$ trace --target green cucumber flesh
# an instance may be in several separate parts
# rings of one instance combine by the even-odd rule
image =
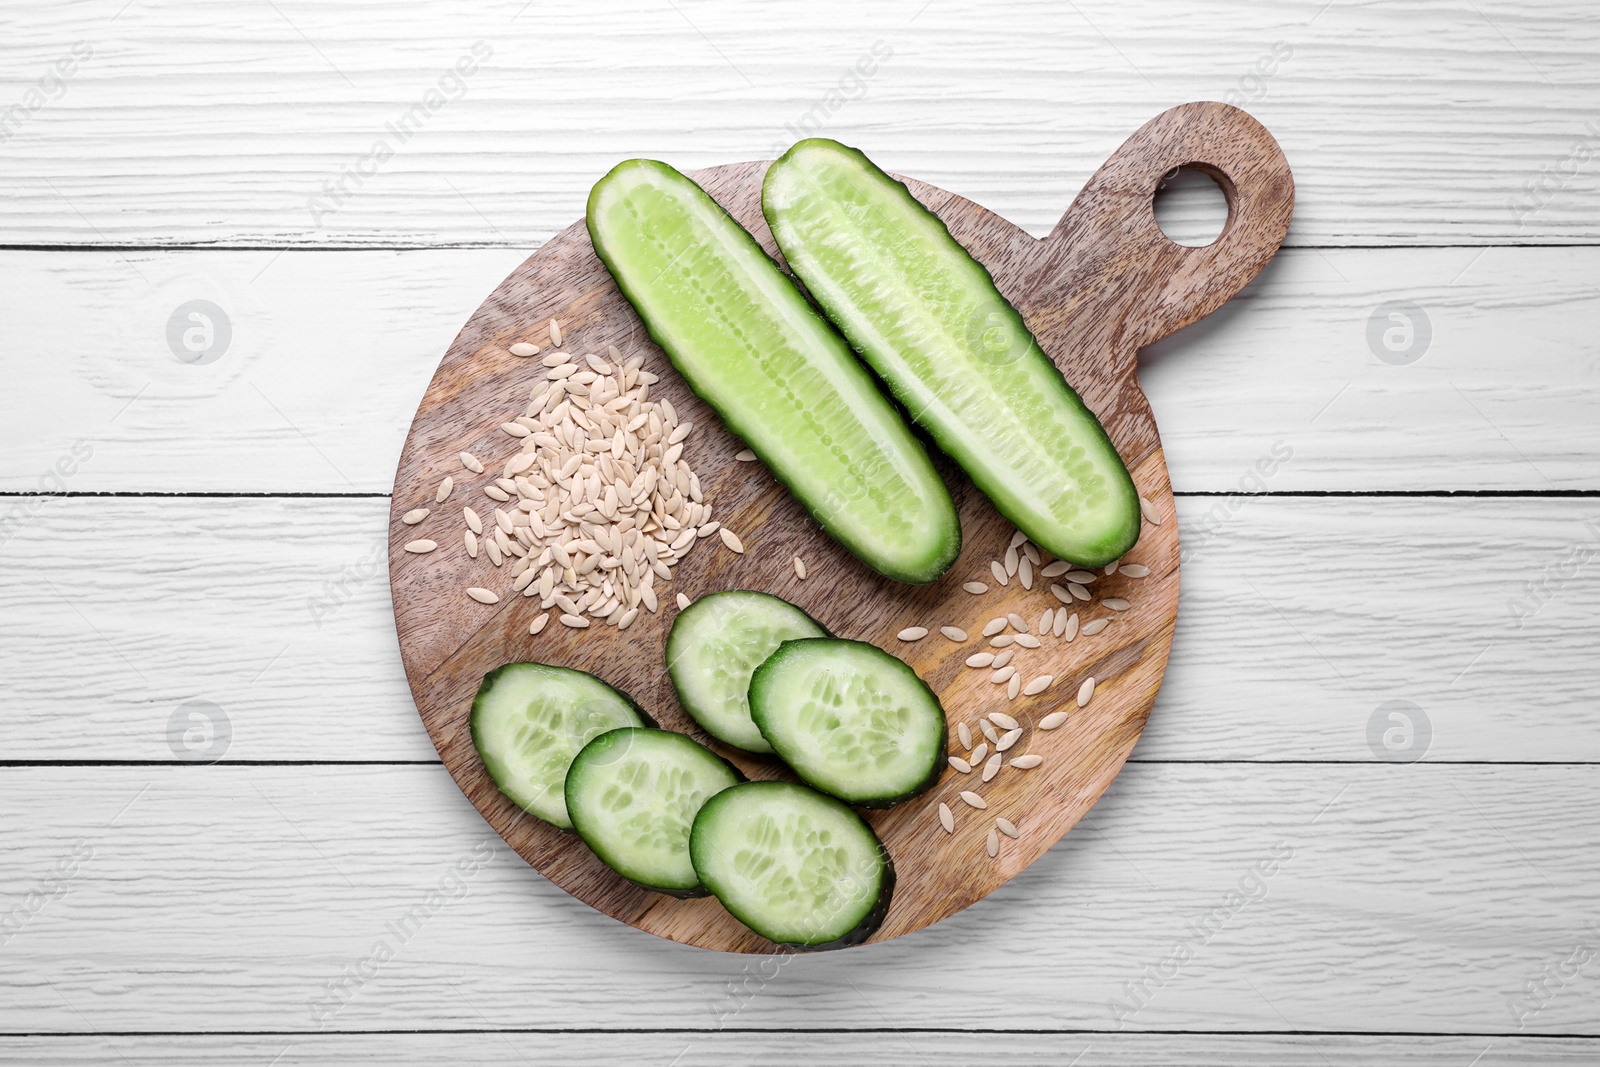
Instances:
[[[709,799],[694,820],[689,851],[698,877],[733,916],[762,936],[780,944],[806,949],[846,947],[866,940],[881,923],[893,891],[894,874],[889,855],[865,820],[840,801],[795,783],[766,781],[737,785]]]
[[[1141,531],[1138,497],[1129,473],[1099,422],[1037,344],[1018,311],[1002,297],[989,273],[952,236],[942,221],[861,153],[830,139],[800,140],[770,167],[763,185],[763,212],[790,267],[826,314],[945,453],[961,466],[1001,513],[1041,548],[1070,562],[1093,567],[1115,560],[1131,548]]]
[[[814,638],[784,642],[752,675],[749,701],[754,721],[777,754],[809,785],[851,803],[869,807],[889,806],[914,796],[934,784],[943,766],[947,735],[947,721],[937,697],[906,663],[870,644],[834,638]]]
[[[931,582],[947,569],[960,551],[960,530],[955,508],[925,449],[847,345],[741,226],[694,182],[664,163],[629,159],[597,182],[588,201],[587,224],[596,251],[658,344],[690,386],[758,456],[828,534],[881,574],[907,582]]]
[[[772,595],[736,589],[699,598],[675,617],[665,646],[668,671],[682,706],[706,731],[723,742],[753,753],[772,753],[772,749],[751,719],[748,695],[751,673],[785,640],[827,636],[827,631],[799,607]]]
[[[641,886],[678,896],[704,895],[704,890],[689,858],[689,835],[694,818],[705,801],[742,780],[729,763],[683,734],[657,729],[628,727],[605,732],[587,743],[572,762],[565,781],[565,806],[577,833],[608,867]]]
[[[502,793],[529,813],[566,831],[573,828],[563,796],[567,771],[577,753],[596,736],[618,728],[651,725],[647,716],[625,695],[591,675],[575,670],[536,663],[509,663],[486,674],[471,709],[472,740],[490,776]]]

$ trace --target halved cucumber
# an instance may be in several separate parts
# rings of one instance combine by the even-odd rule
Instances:
[[[565,805],[576,831],[606,865],[638,885],[679,896],[704,895],[704,890],[689,857],[689,834],[694,819],[706,799],[738,783],[742,778],[729,763],[685,735],[658,729],[628,727],[609,731],[591,740],[575,757],[565,779]]]
[[[851,803],[869,807],[888,806],[914,796],[934,784],[942,768],[948,730],[943,709],[935,695],[906,663],[870,644],[834,638],[815,638],[784,642],[752,675],[749,700],[753,720],[777,754],[808,784]]]
[[[749,446],[826,531],[878,572],[902,581],[927,583],[945,571],[960,552],[960,531],[955,508],[926,451],[842,339],[809,304],[748,233],[692,181],[666,164],[636,158],[619,164],[595,185],[588,202],[587,223],[594,247],[651,334],[689,384]]]
[[[1043,549],[1081,565],[1100,565],[1118,558],[1134,545],[1140,530],[1139,500],[1130,476],[1102,427],[1037,343],[1018,312],[1000,294],[988,272],[952,237],[944,223],[859,151],[820,137],[799,141],[770,167],[763,184],[763,212],[790,267],[834,323],[944,452],[958,462],[1001,513]]]
[[[766,781],[733,786],[708,800],[694,820],[689,849],[697,876],[733,916],[760,935],[780,944],[809,949],[845,947],[863,942],[881,924],[892,894],[894,874],[890,857],[868,824],[846,805],[800,784]]]
[[[491,778],[503,793],[529,813],[564,830],[573,828],[564,799],[565,778],[575,755],[595,736],[622,727],[653,725],[647,716],[624,694],[585,672],[537,663],[510,663],[487,673],[474,701],[471,714],[471,737]]]
[[[828,632],[799,607],[772,595],[737,589],[704,596],[677,614],[666,642],[666,666],[682,706],[705,730],[724,742],[750,752],[769,753],[773,751],[751,719],[748,695],[751,674],[784,640],[828,636]]]

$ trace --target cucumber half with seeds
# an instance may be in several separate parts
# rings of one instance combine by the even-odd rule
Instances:
[[[942,769],[948,730],[943,709],[935,695],[906,663],[870,644],[831,637],[787,641],[755,670],[750,685],[750,706],[754,721],[777,754],[808,784],[850,803],[868,807],[890,806],[924,791],[936,781]]]
[[[677,896],[697,896],[705,893],[689,857],[689,835],[694,818],[705,801],[742,780],[730,764],[685,735],[665,730],[629,727],[603,733],[585,745],[573,761],[565,779],[565,808],[578,834],[608,867],[639,885]]]
[[[660,347],[689,384],[769,468],[828,534],[881,574],[907,582],[930,582],[948,569],[960,550],[960,529],[955,508],[926,451],[845,342],[807,302],[750,235],[693,181],[664,163],[636,158],[619,164],[592,188],[586,222],[596,251]]]
[[[728,744],[747,751],[766,754],[773,751],[751,718],[748,695],[751,673],[785,640],[829,636],[826,630],[799,607],[772,595],[737,589],[701,597],[675,617],[665,646],[668,671],[682,706],[709,733]]]
[[[475,698],[471,714],[471,736],[489,774],[501,792],[531,814],[563,830],[573,829],[563,794],[568,769],[577,753],[596,736],[620,728],[652,725],[649,719],[626,695],[585,672],[530,662],[505,664],[487,674]]]
[[[805,949],[839,948],[862,943],[877,929],[888,909],[895,877],[889,855],[866,821],[840,801],[796,783],[766,781],[737,785],[709,799],[694,820],[689,850],[697,876],[733,916],[762,936],[780,944]]]
[[[822,138],[799,141],[770,167],[763,184],[763,210],[784,257],[822,309],[943,451],[959,464],[1001,513],[1044,550],[1081,565],[1096,566],[1117,559],[1133,546],[1140,532],[1140,511],[1134,482],[1101,425],[1034,340],[1021,316],[1001,295],[988,272],[953,238],[942,221],[856,149]]]

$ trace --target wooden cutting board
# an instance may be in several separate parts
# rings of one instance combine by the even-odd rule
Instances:
[[[665,727],[686,732],[727,756],[754,779],[787,776],[780,765],[713,742],[678,706],[662,658],[676,597],[743,587],[770,592],[800,605],[837,635],[873,642],[905,659],[937,691],[949,716],[952,752],[958,751],[957,724],[1003,710],[1027,728],[1015,750],[1044,756],[1037,769],[1004,768],[990,784],[948,769],[932,791],[892,809],[866,814],[892,855],[898,882],[877,942],[920,929],[976,902],[1018,874],[1076,824],[1118,773],[1148,719],[1169,655],[1178,601],[1179,544],[1174,504],[1156,425],[1136,377],[1136,351],[1216,310],[1261,270],[1286,234],[1294,200],[1290,169],[1274,138],[1245,112],[1219,103],[1192,103],[1168,110],[1140,128],[1093,176],[1052,233],[1041,241],[968,200],[909,178],[908,187],[985,266],[1112,437],[1149,508],[1140,539],[1125,559],[1149,567],[1149,576],[1101,575],[1079,620],[1109,619],[1103,632],[1016,651],[1025,680],[1050,673],[1056,680],[1042,695],[1015,698],[964,659],[989,647],[981,632],[987,621],[1014,611],[1034,628],[1044,608],[1062,608],[1046,581],[996,583],[990,561],[1003,559],[1013,530],[955,467],[939,461],[960,513],[965,545],[956,564],[936,583],[914,587],[879,577],[824,535],[760,464],[735,461],[742,446],[674,373],[596,257],[581,220],[555,236],[512,273],[473,314],[443,359],[411,426],[393,489],[389,553],[393,602],[405,668],[420,714],[451,775],[478,810],[516,851],[551,880],[600,911],[653,934],[701,947],[746,952],[776,951],[709,899],[679,900],[638,888],[605,868],[579,840],[519,811],[490,781],[468,736],[469,706],[485,672],[507,661],[534,660],[589,671],[630,694]],[[529,637],[539,601],[512,594],[510,571],[464,551],[462,505],[488,515],[494,503],[481,492],[520,445],[497,426],[521,413],[542,364],[507,352],[521,339],[547,347],[546,323],[558,320],[567,352],[638,354],[661,380],[652,391],[697,425],[684,452],[719,520],[742,536],[746,552],[736,556],[713,537],[699,543],[660,588],[660,613],[642,613],[626,632],[604,625],[574,631],[556,623]],[[1230,216],[1221,237],[1205,248],[1179,247],[1155,223],[1152,198],[1161,178],[1180,165],[1214,175],[1226,194]],[[691,175],[776,257],[758,202],[765,161],[712,167]],[[985,841],[997,815],[1021,829],[990,859]],[[501,591],[502,602],[488,607],[464,595],[470,585]],[[1047,733],[1032,726],[1058,708],[1070,711],[1065,725]],[[401,548],[416,537],[437,540],[441,550],[417,556]],[[456,458],[464,450],[482,458],[487,473],[473,476]],[[934,632],[914,644],[897,640],[897,631],[917,624]],[[1094,697],[1080,710],[1074,697],[1087,676],[1098,679]],[[988,810],[974,810],[957,797],[966,788],[984,795]],[[937,808],[944,801],[956,816],[955,833],[942,830]],[[938,635],[942,624],[963,628],[971,637],[961,644]],[[423,506],[433,512],[417,526],[402,525],[401,515]],[[455,480],[449,500],[436,504],[435,491],[447,474]],[[804,558],[810,575],[801,582],[791,566],[795,555]],[[962,590],[972,580],[990,585],[981,596]],[[1125,611],[1106,607],[1107,598],[1126,599]]]

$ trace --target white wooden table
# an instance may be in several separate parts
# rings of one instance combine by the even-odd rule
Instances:
[[[60,0],[0,12],[0,174],[0,297],[6,376],[0,435],[0,1060],[35,1063],[936,1063],[1475,1064],[1600,1062],[1600,417],[1600,20],[1582,0],[1220,3],[629,0],[622,3]],[[1174,103],[1211,98],[1243,103],[1278,135],[1295,169],[1300,199],[1287,248],[1241,299],[1145,355],[1143,377],[1163,429],[1187,551],[1177,646],[1158,706],[1132,761],[1089,819],[1024,876],[956,918],[884,946],[780,961],[718,955],[655,940],[569,900],[499,844],[438,763],[403,684],[385,583],[385,498],[406,425],[439,357],[470,310],[531,248],[580,216],[589,184],[621,157],[652,154],[685,168],[760,157],[812,128],[863,147],[885,166],[956,190],[1043,235],[1093,168],[1139,123]],[[181,343],[192,300],[213,304],[210,353],[198,360]]]

